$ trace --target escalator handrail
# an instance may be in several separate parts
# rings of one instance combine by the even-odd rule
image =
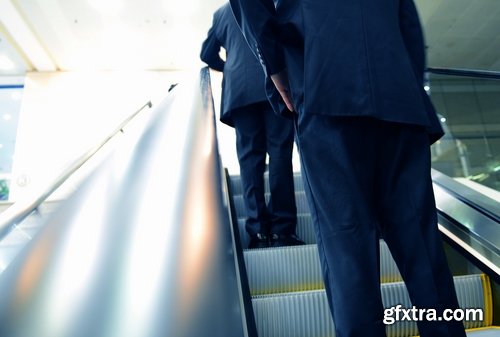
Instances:
[[[47,219],[40,231],[2,273],[0,287],[0,336],[70,337],[84,334],[94,336],[220,336],[249,337],[235,254],[222,168],[218,147],[214,108],[208,69],[204,67],[196,79],[181,83],[156,106],[142,129],[120,142],[58,207]]]
[[[146,108],[152,108],[151,100],[142,106],[119,124],[114,130],[101,141],[86,151],[62,172],[39,193],[29,199],[15,202],[7,209],[0,214],[0,241],[4,239],[15,227],[19,223],[29,216],[33,212],[53,193],[77,171],[104,147],[111,140],[119,133]]]
[[[433,182],[445,189],[456,198],[487,217],[500,224],[500,203],[468,187],[443,174],[436,170],[432,169]]]
[[[484,272],[495,279],[500,279],[500,225],[500,203],[488,198],[476,191],[455,181],[451,178],[432,168],[432,177],[436,199],[436,205],[438,210],[440,229],[446,237],[465,253],[482,265]]]
[[[493,79],[500,80],[500,72],[496,71],[478,70],[472,69],[450,68],[446,68],[430,67],[426,69],[429,73],[442,75],[470,77],[486,79]]]

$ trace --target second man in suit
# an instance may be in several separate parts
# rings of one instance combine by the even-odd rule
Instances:
[[[293,136],[293,124],[292,120],[277,116],[267,100],[264,87],[264,74],[258,61],[252,53],[236,23],[228,3],[217,10],[213,17],[213,23],[202,46],[200,57],[212,69],[223,72],[221,111],[220,121],[236,129],[236,144],[245,204],[247,211],[246,230],[250,236],[249,248],[262,248],[273,246],[299,245],[304,243],[295,235],[297,223],[292,164]],[[264,177],[267,153],[269,157],[269,176],[270,198],[267,205],[265,200]],[[219,56],[222,47],[226,52],[226,61]]]

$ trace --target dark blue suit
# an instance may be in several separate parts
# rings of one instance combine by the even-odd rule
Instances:
[[[221,112],[220,121],[235,127],[238,157],[247,213],[246,229],[251,236],[260,233],[265,235],[278,234],[295,234],[296,224],[296,206],[294,196],[292,161],[293,137],[293,121],[276,115],[267,100],[264,88],[264,74],[258,61],[251,51],[235,21],[229,3],[216,10],[213,19],[213,23],[202,46],[201,59],[214,69],[223,72]],[[265,170],[266,154],[269,154],[269,172],[270,200],[266,206],[263,175]],[[226,62],[220,58],[219,53],[222,47],[226,50]]]
[[[234,14],[254,52],[259,58],[266,73],[268,98],[277,112],[287,112],[269,77],[284,70],[288,73],[290,90],[296,112],[296,132],[307,196],[315,226],[326,289],[338,337],[368,336],[375,337],[385,336],[378,266],[378,240],[380,234],[385,239],[405,281],[413,304],[419,308],[453,309],[458,307],[452,277],[446,261],[438,228],[430,172],[430,144],[443,134],[431,102],[423,90],[423,76],[425,64],[423,34],[413,0],[280,0],[275,8],[272,0],[230,0]],[[418,322],[421,337],[465,337],[462,322]]]

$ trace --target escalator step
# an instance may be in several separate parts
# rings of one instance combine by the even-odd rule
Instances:
[[[274,295],[255,296],[252,300],[257,327],[259,337],[319,337],[334,336],[334,325],[330,315],[325,291],[320,290],[298,292]],[[486,310],[486,301],[482,286],[486,276],[480,275],[469,275],[465,276],[455,277],[455,286],[461,290],[457,292],[461,308],[479,308]],[[384,307],[388,308],[400,304],[405,308],[412,307],[403,282],[382,284],[381,289]],[[386,327],[387,337],[393,337],[414,336],[418,334],[416,323],[412,321],[400,321]],[[465,322],[466,329],[481,327],[485,322],[478,321],[474,322]]]
[[[295,192],[297,210],[297,214],[306,214],[310,213],[309,207],[307,203],[307,200],[304,192],[297,191],[299,192]],[[247,214],[243,199],[244,198],[240,195],[233,196],[235,208],[237,218],[245,218]],[[265,195],[266,201],[268,201],[270,194],[266,193]]]
[[[311,216],[310,214],[300,214],[298,215],[297,216],[297,222],[296,233],[304,242],[308,244],[312,244],[316,243],[316,236]]]
[[[309,214],[298,214],[297,217],[297,223],[296,234],[307,244],[316,244],[316,239],[311,217]],[[238,219],[238,223],[240,235],[240,239],[244,248],[248,247],[249,241],[249,237],[245,229],[245,219],[243,218]]]
[[[496,337],[500,336],[500,327],[494,326],[489,327],[476,329],[475,329],[468,331],[467,332],[467,337]]]
[[[399,282],[403,280],[397,266],[391,254],[386,242],[384,240],[380,240],[380,274],[381,282],[384,283],[395,282]]]
[[[263,249],[254,249],[244,251],[245,262],[250,289],[252,295],[289,292],[319,289],[324,288],[316,244],[302,246],[286,247]]]
[[[334,326],[330,314],[327,300],[325,292],[320,290],[314,291],[289,293],[277,296],[254,297],[252,301],[257,328],[258,337],[320,337],[334,336]]]
[[[241,179],[239,175],[231,175],[230,178],[230,183],[231,191],[233,195],[234,196],[243,194],[241,182]],[[296,192],[300,191],[304,191],[304,189],[302,179],[300,172],[295,172],[294,175],[294,187]],[[267,171],[264,175],[265,187],[265,193],[269,193],[268,175]]]
[[[311,290],[324,288],[319,258],[316,244],[301,246],[245,250],[244,255],[250,290],[252,295]],[[392,282],[401,281],[401,276],[385,242],[380,240],[380,252],[381,282]]]
[[[481,308],[488,316],[490,308],[487,307],[487,302],[490,294],[484,292],[484,283],[488,282],[485,275],[478,274],[474,275],[470,275],[455,277],[455,286],[459,303],[461,308]],[[411,308],[411,303],[406,288],[402,282],[384,284],[382,290],[383,300],[385,308],[392,307],[400,304],[406,308]],[[416,336],[418,333],[416,323],[411,321],[401,321],[387,327],[388,336]],[[478,320],[464,322],[466,329],[483,327],[486,325],[491,325],[491,321],[486,319],[482,321]]]

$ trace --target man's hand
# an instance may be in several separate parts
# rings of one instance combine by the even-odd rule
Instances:
[[[290,92],[289,85],[288,77],[286,69],[278,73],[270,76],[274,84],[281,96],[288,109],[293,112],[295,112],[295,110],[292,101]]]

